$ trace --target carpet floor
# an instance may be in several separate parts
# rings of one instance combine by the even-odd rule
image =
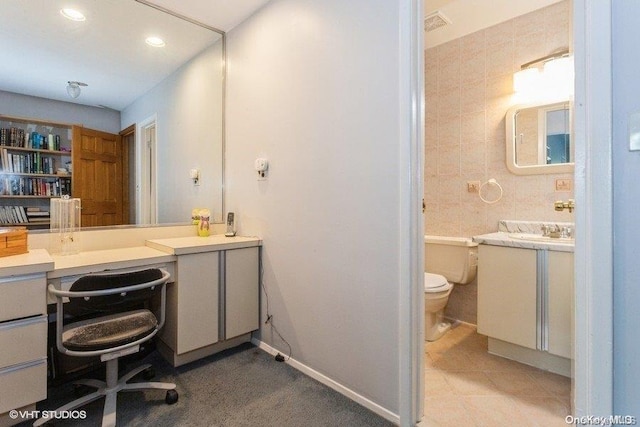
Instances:
[[[159,390],[119,393],[117,403],[117,426],[193,426],[222,427],[264,426],[283,427],[331,427],[336,426],[361,427],[392,426],[390,422],[284,363],[276,362],[272,356],[249,343],[177,368],[171,366],[155,352],[138,363],[152,363],[157,374],[153,381],[176,382],[179,400],[175,405],[164,404],[165,391]],[[86,420],[57,420],[44,425],[67,426],[100,426],[104,398],[78,409],[86,409]],[[74,399],[74,390],[70,383],[48,389],[48,399],[38,404],[38,410],[52,410]],[[20,426],[29,426],[32,422],[24,422]],[[145,381],[135,377],[134,381]]]

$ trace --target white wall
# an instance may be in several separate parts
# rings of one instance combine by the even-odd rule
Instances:
[[[637,327],[640,323],[640,311],[638,307],[640,300],[640,267],[637,250],[640,239],[640,229],[636,221],[640,204],[640,192],[638,188],[640,165],[640,152],[629,152],[629,114],[640,112],[640,84],[637,71],[640,64],[640,53],[637,48],[637,41],[640,37],[640,29],[637,24],[637,18],[640,14],[640,3],[631,1],[614,2],[612,12],[612,33],[613,47],[612,51],[613,107],[613,164],[614,200],[613,207],[614,229],[614,402],[614,414],[640,416],[640,338]]]
[[[122,111],[122,128],[141,122],[157,113],[158,223],[184,222],[190,220],[192,208],[210,208],[213,221],[222,222],[222,133],[221,74],[222,70],[221,61],[222,43],[218,42],[201,53],[143,96]],[[200,186],[194,186],[188,173],[193,167],[201,170]]]
[[[399,408],[399,367],[398,332],[400,275],[410,267],[401,264],[401,214],[402,174],[410,165],[401,165],[402,150],[400,125],[409,121],[400,114],[399,18],[401,3],[382,0],[275,0],[228,34],[227,150],[227,208],[236,212],[240,234],[262,236],[263,242],[264,281],[275,326],[293,348],[292,357],[396,414]],[[261,155],[270,160],[268,181],[257,181],[252,162]],[[286,354],[287,347],[264,324],[259,338]],[[265,320],[266,298],[262,298],[262,316]]]
[[[18,117],[51,121],[72,124],[79,124],[85,127],[112,133],[117,133],[121,130],[120,125],[120,112],[113,110],[54,100],[8,92],[0,90],[0,114]]]

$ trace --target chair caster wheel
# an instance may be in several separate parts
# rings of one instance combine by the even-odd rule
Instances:
[[[148,367],[150,368],[145,369],[142,373],[143,378],[148,381],[154,378],[156,373],[155,374],[155,369],[152,367]]]
[[[179,397],[177,392],[175,391],[177,390],[167,390],[165,400],[166,404],[167,404],[171,405],[176,403],[177,402]]]

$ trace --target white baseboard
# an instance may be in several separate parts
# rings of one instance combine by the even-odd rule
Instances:
[[[337,382],[323,374],[292,358],[289,358],[286,363],[308,376],[314,379],[356,402],[391,422],[397,425],[401,422],[398,414],[393,413],[372,401],[350,389]],[[260,349],[274,356],[281,352],[269,345],[255,338],[251,338],[251,342]]]

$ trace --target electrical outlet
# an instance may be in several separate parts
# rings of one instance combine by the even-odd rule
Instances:
[[[572,190],[573,185],[573,180],[571,179],[556,179],[555,182],[555,191],[558,192],[567,192]]]
[[[470,193],[477,193],[479,192],[480,182],[481,181],[467,181],[467,191]]]

